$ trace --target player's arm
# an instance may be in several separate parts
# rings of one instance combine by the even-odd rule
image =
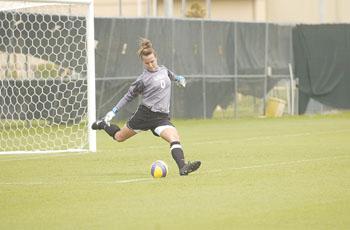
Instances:
[[[186,87],[186,80],[183,76],[179,75],[175,75],[174,73],[169,70],[168,71],[168,75],[171,80],[176,82],[177,85],[182,87]]]
[[[140,94],[141,94],[144,88],[144,85],[142,80],[140,79],[138,79],[132,83],[128,90],[128,91],[119,101],[112,109],[110,112],[108,112],[104,118],[105,122],[110,125],[110,121],[117,115],[118,111],[128,103],[130,102]]]

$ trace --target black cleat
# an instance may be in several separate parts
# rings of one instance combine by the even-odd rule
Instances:
[[[92,124],[91,128],[94,130],[100,130],[105,129],[103,128],[107,125],[103,119],[96,121]]]
[[[183,166],[180,170],[180,176],[185,176],[192,172],[196,171],[201,165],[201,161],[196,161],[192,162],[189,162]]]

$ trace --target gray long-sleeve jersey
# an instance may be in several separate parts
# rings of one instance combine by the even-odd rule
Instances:
[[[150,111],[156,112],[169,113],[170,102],[171,92],[171,81],[175,81],[175,75],[164,66],[159,66],[158,70],[154,72],[151,72],[146,69],[144,71],[131,85],[127,92],[120,100],[116,105],[113,110],[120,111],[121,108],[139,95],[142,95],[142,100],[141,104],[152,110]]]

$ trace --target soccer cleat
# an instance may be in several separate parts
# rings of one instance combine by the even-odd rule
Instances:
[[[189,162],[183,166],[180,170],[180,176],[184,176],[189,174],[190,173],[196,171],[201,165],[201,161],[195,161],[193,162]]]
[[[96,121],[92,124],[91,128],[94,130],[100,130],[105,129],[103,128],[107,125],[103,119]]]

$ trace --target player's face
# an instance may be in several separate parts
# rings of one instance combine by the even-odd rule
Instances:
[[[157,59],[153,53],[147,56],[144,56],[142,57],[143,61],[143,63],[145,67],[148,71],[154,72],[158,68]]]

